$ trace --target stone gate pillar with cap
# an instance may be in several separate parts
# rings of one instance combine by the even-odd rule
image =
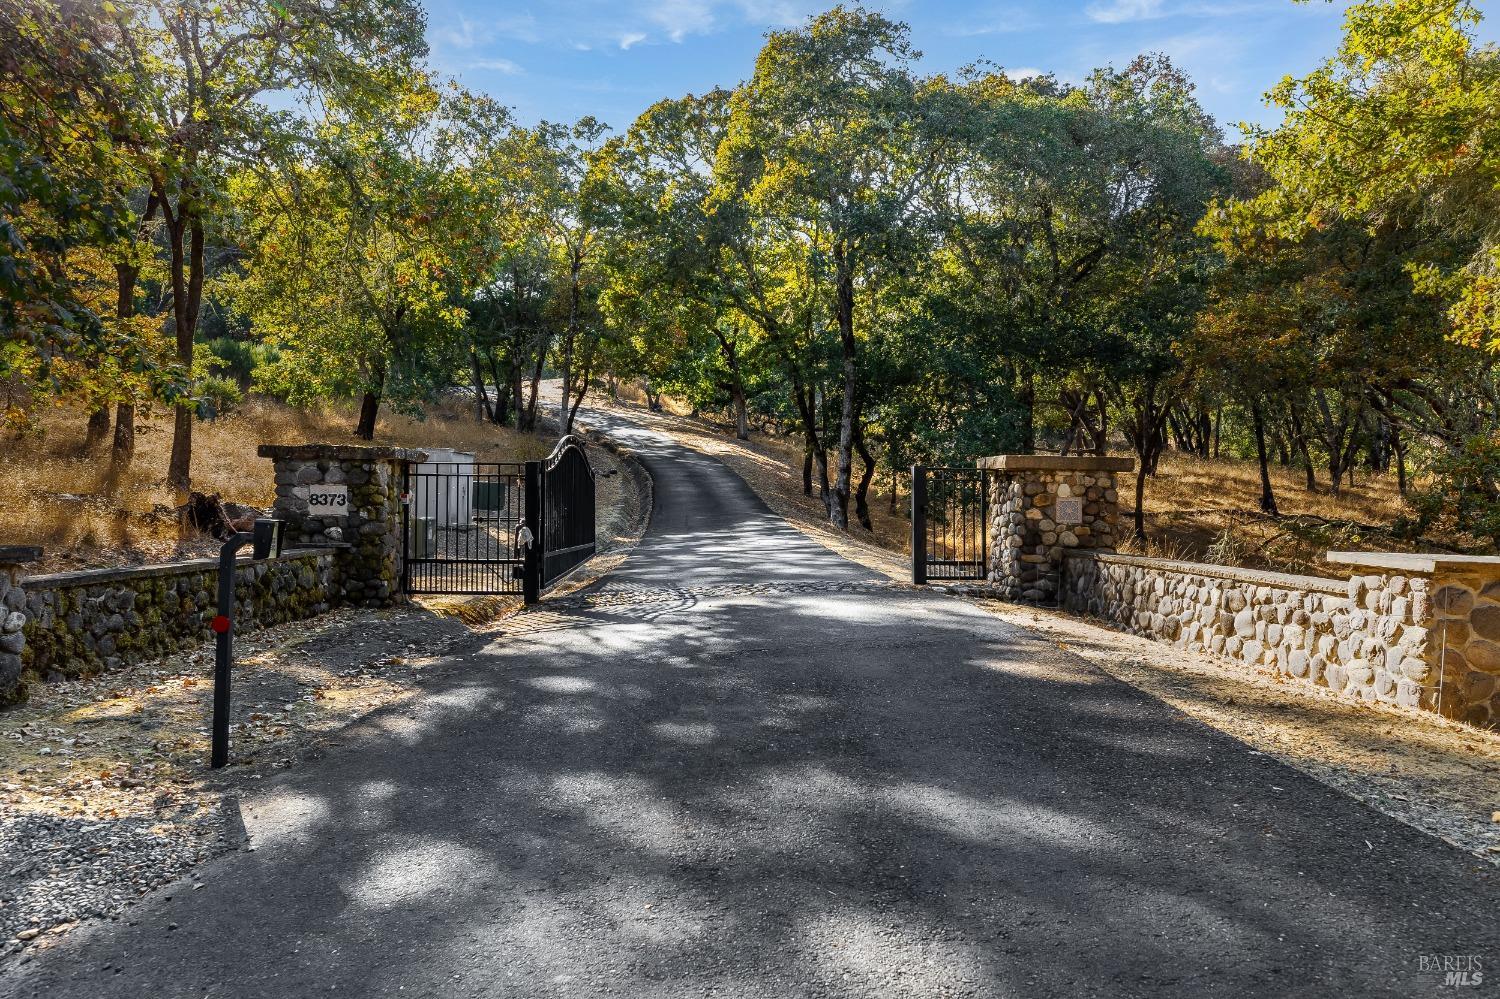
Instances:
[[[263,445],[257,450],[260,456],[274,461],[276,497],[273,516],[287,522],[285,541],[287,547],[348,545],[340,561],[340,583],[347,604],[386,607],[401,599],[402,552],[401,532],[403,465],[426,460],[426,452],[392,447],[370,447],[311,443],[296,445]]]
[[[1059,601],[1064,555],[1069,550],[1114,551],[1118,529],[1118,494],[1115,475],[1134,469],[1134,459],[1117,457],[1031,455],[1005,455],[981,459],[978,466],[989,471],[990,540],[989,579],[1010,599],[1049,604]]]

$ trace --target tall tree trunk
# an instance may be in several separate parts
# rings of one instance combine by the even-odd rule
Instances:
[[[720,347],[720,351],[730,375],[730,389],[735,419],[737,440],[749,440],[749,426],[747,398],[738,353],[733,340],[719,329],[715,328],[715,335]]]
[[[848,528],[848,506],[850,498],[856,414],[858,406],[857,393],[857,345],[854,334],[854,309],[855,295],[852,265],[845,246],[837,243],[834,248],[836,276],[835,316],[839,332],[842,357],[842,397],[840,415],[837,471],[827,509],[831,522],[840,529]]]
[[[92,451],[100,445],[110,432],[111,416],[109,407],[106,402],[90,413],[87,423],[85,438],[83,446],[86,451]]]
[[[116,405],[113,437],[111,446],[110,463],[106,481],[108,492],[112,495],[118,491],[133,461],[136,443],[135,422],[135,407],[133,403],[121,402]]]
[[[358,421],[355,432],[356,437],[368,441],[373,440],[376,428],[386,374],[385,366],[380,363],[372,374],[371,383],[363,393]]]
[[[1148,473],[1144,460],[1137,463],[1134,493],[1134,536],[1139,541],[1144,542],[1146,538],[1144,527],[1144,498],[1145,484]]]
[[[1295,445],[1302,458],[1305,472],[1306,489],[1310,492],[1316,491],[1316,482],[1313,462],[1302,422],[1295,404],[1289,404],[1288,409]]]
[[[572,433],[576,415],[588,391],[590,384],[594,354],[592,346],[585,354],[582,376],[579,380],[576,396],[565,415],[565,422],[563,430],[563,436]]]
[[[509,387],[502,388],[502,382],[497,378],[496,389],[491,416],[491,423],[496,426],[508,426],[511,420],[511,416]]]
[[[477,352],[471,349],[470,353],[475,392],[476,406],[476,421],[481,422],[494,422],[494,411],[489,398],[486,383],[485,375]]]
[[[204,275],[204,229],[193,209],[183,209],[185,197],[179,200],[176,213],[162,206],[167,218],[171,247],[171,266],[177,357],[185,372],[191,372],[194,355],[194,342],[201,303]],[[194,402],[176,406],[172,447],[167,479],[168,483],[181,490],[187,490],[191,484],[192,439],[195,416]]]
[[[1165,390],[1153,379],[1142,386],[1133,401],[1122,388],[1116,387],[1113,392],[1122,411],[1129,417],[1124,430],[1136,453],[1137,463],[1135,492],[1134,532],[1137,539],[1144,542],[1146,538],[1144,527],[1144,494],[1146,477],[1156,475],[1161,454],[1166,447],[1167,435],[1166,419],[1173,402],[1169,392],[1165,398],[1158,395]]]
[[[1260,404],[1257,400],[1250,406],[1258,459],[1261,487],[1260,509],[1265,513],[1272,515],[1279,515],[1269,473],[1269,457],[1266,440],[1264,415]]]
[[[510,419],[514,421],[514,428],[519,431],[524,429],[521,425],[522,413],[524,404],[523,371],[519,351],[512,351],[508,359],[506,380],[510,401]],[[497,386],[499,380],[497,373]]]
[[[815,391],[801,381],[800,375],[793,369],[794,401],[802,421],[805,447],[804,476],[804,495],[812,496],[812,468],[816,465],[818,476],[819,496],[827,509],[829,503],[828,474],[828,463],[818,426]]]
[[[373,440],[381,398],[377,392],[367,390],[362,394],[360,413],[355,431],[355,435],[361,439],[368,441]]]
[[[135,417],[136,413],[134,401],[122,400],[117,402],[109,468],[106,479],[106,490],[112,495],[119,491],[133,462],[136,447]],[[116,315],[123,323],[136,317],[135,296],[140,267],[133,259],[116,262]],[[142,241],[163,204],[158,191],[153,188],[148,194],[146,205],[135,235],[137,242]]]
[[[1393,447],[1395,454],[1398,485],[1398,494],[1404,497],[1407,492],[1407,474],[1405,441],[1399,426],[1392,424]]]
[[[1080,455],[1083,450],[1083,439],[1086,433],[1092,436],[1092,430],[1086,417],[1086,412],[1091,402],[1092,393],[1087,389],[1080,392],[1065,389],[1060,392],[1059,400],[1069,414],[1069,428],[1063,444],[1059,452],[1060,456],[1066,456],[1076,447]]]
[[[573,366],[580,311],[581,294],[580,277],[582,261],[576,250],[572,256],[570,272],[569,312],[563,348],[562,367],[562,384],[560,396],[559,422],[561,426],[560,435],[566,436],[570,431],[572,417],[569,411],[573,388]]]
[[[862,429],[855,438],[855,445],[863,466],[863,471],[855,493],[855,502],[856,516],[860,524],[867,530],[873,530],[873,525],[868,504],[868,490],[876,472],[877,462],[868,449]]]
[[[1095,456],[1102,457],[1107,456],[1108,438],[1108,405],[1104,390],[1096,388],[1095,393],[1098,421],[1093,449]]]
[[[107,491],[112,495],[118,491],[133,461],[135,450],[135,408],[133,402],[123,401],[117,402],[114,432],[112,440],[109,469],[106,477]],[[123,322],[135,317],[135,290],[140,269],[132,263],[116,263],[117,298],[116,315]],[[154,196],[148,204],[147,222],[154,214]]]
[[[491,350],[486,357],[489,369],[488,376],[494,380],[495,392],[490,419],[495,426],[507,426],[511,418],[511,406],[512,394],[516,389],[511,383],[517,376],[513,364],[510,373],[503,369],[495,352]]]
[[[550,344],[550,339],[543,342],[539,348],[534,366],[525,413],[524,425],[520,422],[520,418],[518,413],[518,429],[534,431],[538,429],[537,411],[539,387],[545,364],[545,360]]]
[[[1034,373],[1028,371],[1023,375],[1017,393],[1017,398],[1022,407],[1021,444],[1022,453],[1029,454],[1035,453],[1036,447],[1035,418],[1035,408],[1036,398]]]

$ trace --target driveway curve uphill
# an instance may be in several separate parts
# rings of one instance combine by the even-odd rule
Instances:
[[[241,804],[249,846],[195,872],[203,890],[167,890],[133,910],[128,921],[86,928],[0,979],[0,994],[58,997],[461,996],[1196,996],[1453,994],[1419,960],[1434,953],[1500,960],[1500,893],[1492,868],[1207,729],[1033,636],[957,600],[895,586],[831,554],[780,521],[723,465],[615,417],[594,420],[635,451],[655,477],[655,520],[640,547],[602,583],[518,617],[509,632],[432,670],[425,698],[366,721],[322,762],[284,776]]]

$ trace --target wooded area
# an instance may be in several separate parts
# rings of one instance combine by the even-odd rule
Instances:
[[[1161,55],[1098,70],[1080,84],[980,65],[953,76],[920,74],[905,25],[848,5],[769,36],[747,80],[734,88],[661,100],[621,131],[593,120],[521,126],[501,102],[466,90],[425,66],[424,14],[415,0],[180,3],[0,0],[0,365],[6,435],[24,440],[53,403],[78,410],[107,493],[133,461],[138,410],[174,413],[169,482],[192,484],[194,424],[258,392],[295,404],[358,399],[358,434],[370,438],[383,407],[416,413],[456,385],[471,389],[480,418],[522,430],[537,428],[539,380],[560,375],[572,415],[599,380],[644,379],[649,391],[732,414],[742,438],[757,424],[802,440],[804,490],[821,496],[832,524],[866,523],[875,476],[1003,452],[1132,450],[1137,458],[1136,507],[1165,450],[1258,461],[1264,512],[1276,512],[1270,465],[1300,465],[1307,489],[1340,492],[1354,476],[1394,473],[1410,503],[1409,536],[1436,530],[1486,550],[1500,539],[1500,386],[1496,386],[1500,57],[1475,41],[1476,6],[1449,0],[1368,0],[1348,8],[1342,45],[1317,71],[1269,91],[1284,121],[1233,146],[1195,100],[1192,82]]]

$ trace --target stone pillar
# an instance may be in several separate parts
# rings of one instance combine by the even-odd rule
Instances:
[[[1365,571],[1349,578],[1348,593],[1351,628],[1341,641],[1358,661],[1360,671],[1370,671],[1378,693],[1392,687],[1398,703],[1425,707],[1479,726],[1500,725],[1500,557],[1340,552],[1326,554],[1330,563],[1361,567]]]
[[[991,547],[989,579],[1009,598],[1050,605],[1060,599],[1064,553],[1069,550],[1114,551],[1118,523],[1118,497],[1115,475],[1135,467],[1132,458],[1083,456],[1003,455],[979,460],[978,466],[991,472],[989,490]]]
[[[426,460],[425,452],[399,448],[317,444],[260,446],[258,454],[274,461],[276,489],[274,516],[287,522],[285,541],[287,547],[341,544],[350,546],[340,560],[339,582],[347,604],[385,607],[400,600],[402,487],[404,464]]]
[[[0,546],[0,704],[5,704],[24,697],[24,688],[20,682],[24,666],[25,634],[27,597],[19,575],[21,566],[41,559],[41,548],[18,546]]]

